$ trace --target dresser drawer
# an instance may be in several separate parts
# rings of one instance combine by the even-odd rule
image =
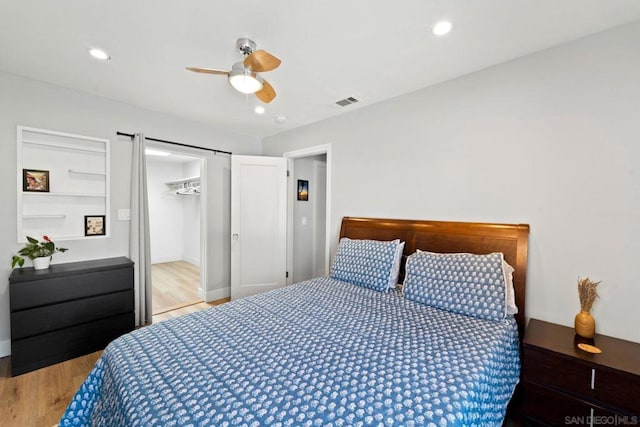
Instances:
[[[36,369],[99,350],[104,349],[109,342],[123,334],[129,332],[134,329],[134,313],[128,313],[44,334],[18,340],[12,340],[12,353],[11,357],[12,375],[18,375]]]
[[[522,413],[526,417],[542,423],[554,426],[561,425],[591,426],[592,417],[615,417],[617,415],[600,407],[554,390],[547,389],[525,381],[522,385],[523,387],[523,400]]]
[[[11,313],[11,321],[12,327],[11,332],[13,340],[24,338],[35,335],[49,332],[71,326],[134,311],[133,290],[120,292],[56,304],[18,311]]]
[[[10,292],[11,310],[15,311],[67,301],[75,299],[131,289],[133,281],[133,267],[85,273],[62,277],[55,277],[45,280],[37,280],[14,283],[10,284]]]

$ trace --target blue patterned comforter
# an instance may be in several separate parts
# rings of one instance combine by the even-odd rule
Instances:
[[[264,425],[309,426],[400,425],[404,426],[501,425],[507,405],[519,376],[517,327],[512,319],[500,322],[476,319],[428,307],[403,298],[395,292],[382,293],[328,278],[320,278],[225,304],[211,309],[159,323],[122,336],[108,346],[68,407],[61,421],[60,426],[94,425],[115,426],[259,426]]]

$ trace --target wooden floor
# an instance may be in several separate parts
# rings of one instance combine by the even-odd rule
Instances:
[[[152,319],[153,323],[157,323],[166,320],[206,309],[216,305],[219,305],[229,301],[229,298],[225,298],[208,303],[200,302],[189,305],[184,306],[173,310],[154,315]]]
[[[57,424],[68,404],[90,371],[102,352],[98,351],[94,353],[63,362],[15,377],[11,377],[10,370],[10,357],[0,358],[0,427],[20,427],[35,426],[50,427]],[[153,317],[153,322],[156,323],[185,314],[205,309],[229,301],[228,298],[208,303],[200,302],[175,310],[166,312]]]
[[[10,374],[10,357],[0,359],[0,425],[9,427],[37,426],[50,427],[57,424],[68,404],[100,355],[101,351],[94,353],[34,371],[12,378]]]
[[[198,294],[200,282],[200,268],[184,261],[177,261],[175,262],[152,264],[152,309],[154,314],[165,312],[203,301]]]

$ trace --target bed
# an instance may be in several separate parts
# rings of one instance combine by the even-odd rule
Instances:
[[[260,426],[265,425],[311,426],[394,425],[500,425],[519,376],[519,333],[523,328],[528,226],[521,225],[355,218],[345,217],[342,224],[338,249],[330,277],[318,278],[142,328],[115,340],[108,346],[66,410],[60,425]],[[450,310],[423,303],[420,292],[425,261],[440,265],[466,253],[499,257],[514,267],[513,284],[518,314],[493,319],[456,313],[458,298],[441,299]],[[365,241],[391,242],[400,239],[405,246],[396,245],[394,258],[399,258],[398,282],[405,282],[404,294],[398,290],[381,291],[340,279],[339,261],[354,254],[369,263],[358,245]],[[481,300],[476,313],[494,313]],[[360,250],[348,253],[349,243]],[[358,275],[369,267],[349,272]]]

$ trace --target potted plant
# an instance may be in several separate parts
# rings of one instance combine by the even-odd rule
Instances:
[[[56,247],[54,242],[49,237],[45,235],[42,242],[41,242],[34,238],[27,236],[27,244],[17,253],[19,254],[12,257],[11,267],[13,268],[17,265],[22,268],[24,264],[24,258],[26,257],[33,261],[34,269],[37,270],[49,268],[50,261],[54,252],[60,252],[62,253],[68,250],[67,248]]]

